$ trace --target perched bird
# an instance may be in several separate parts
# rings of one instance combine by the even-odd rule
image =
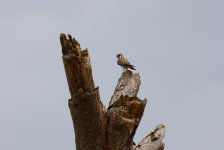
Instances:
[[[131,65],[127,58],[123,57],[123,55],[119,53],[120,54],[116,54],[118,55],[116,56],[118,60],[117,59],[117,64],[121,66],[123,69],[123,71],[125,71],[129,68],[133,70],[137,70],[134,68],[136,66],[132,65]]]

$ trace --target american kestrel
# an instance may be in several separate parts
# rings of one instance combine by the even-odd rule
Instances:
[[[118,55],[116,56],[118,60],[117,59],[117,64],[121,66],[123,69],[123,71],[125,71],[129,68],[133,70],[137,70],[134,68],[136,66],[132,65],[131,65],[127,58],[123,57],[123,55],[119,53],[120,54],[116,54]]]

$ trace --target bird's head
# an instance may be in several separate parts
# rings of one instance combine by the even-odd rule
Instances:
[[[123,57],[124,56],[120,53],[116,55],[117,59],[119,59]]]

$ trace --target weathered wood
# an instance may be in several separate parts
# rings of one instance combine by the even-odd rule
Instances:
[[[135,134],[137,128],[142,117],[147,100],[146,99],[143,101],[136,97],[141,83],[140,79],[140,75],[137,73],[135,74],[128,70],[124,72],[123,72],[120,78],[119,79],[113,95],[111,99],[109,108],[108,109],[108,128],[107,132],[108,146],[108,150],[131,150],[133,147],[133,138]]]
[[[135,150],[163,150],[165,146],[165,145],[162,141],[165,135],[165,126],[163,124],[159,124],[155,129],[140,142],[134,149]]]
[[[100,100],[99,91],[97,87],[94,91],[89,93],[89,92],[85,93],[81,90],[69,100],[69,106],[74,126],[75,130],[75,132],[76,150],[105,150],[106,120],[106,111],[103,105]]]
[[[139,89],[139,87],[141,83],[140,77],[139,73],[137,73],[133,74],[131,71],[127,70],[128,71],[123,72],[122,76],[119,79],[113,95],[111,98],[109,105],[110,108],[120,97],[121,96],[136,97]]]
[[[137,95],[141,82],[139,73],[134,73],[128,70],[122,73],[121,77],[119,79],[113,95],[111,98],[108,109],[106,110],[100,99],[99,89],[95,87],[92,75],[92,70],[88,49],[82,50],[77,40],[70,35],[66,36],[63,32],[60,37],[62,49],[62,57],[63,61],[71,97],[68,103],[72,118],[75,134],[76,150],[161,150],[165,147],[162,141],[165,131],[165,125],[158,125],[156,129],[147,136],[136,146],[133,141],[133,138],[144,112],[147,101],[146,99],[142,100],[137,97]]]
[[[75,140],[76,144],[76,150],[104,150],[105,145],[106,123],[106,110],[101,102],[98,88],[95,88],[92,75],[92,70],[88,53],[88,49],[81,50],[80,44],[73,38],[69,34],[67,39],[66,34],[61,34],[60,41],[61,39],[62,50],[64,66],[71,96],[71,98],[68,102],[73,122],[75,132],[76,136]]]
[[[87,49],[83,50],[81,50],[80,44],[73,38],[69,35],[70,38],[68,40],[65,35],[66,34],[61,34],[60,41],[61,39],[62,50],[63,56],[62,56],[64,64],[64,66],[71,95],[72,96],[80,88],[85,92],[89,92],[93,91],[95,87],[92,75],[92,69],[89,56],[88,51]]]

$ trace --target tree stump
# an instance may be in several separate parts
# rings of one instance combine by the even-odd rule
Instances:
[[[68,102],[74,127],[75,135],[76,150],[160,150],[164,149],[163,139],[165,134],[165,126],[161,123],[137,145],[134,144],[133,139],[138,126],[143,115],[147,100],[140,100],[137,96],[141,82],[139,73],[134,73],[128,70],[122,73],[121,77],[119,79],[113,95],[112,96],[108,107],[106,110],[100,99],[100,95],[98,87],[95,87],[94,81],[92,75],[92,70],[89,53],[87,49],[83,50],[77,40],[70,35],[67,36],[63,33],[61,33],[60,38],[62,49],[62,57],[70,93],[71,97]]]

